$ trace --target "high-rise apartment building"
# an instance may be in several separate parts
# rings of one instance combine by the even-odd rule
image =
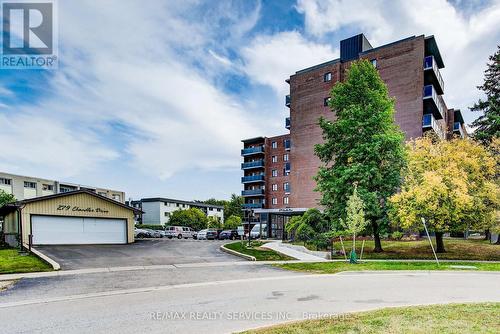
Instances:
[[[271,138],[260,137],[243,141],[244,147],[242,154],[244,161],[242,165],[245,202],[247,213],[246,224],[250,226],[256,222],[267,223],[269,237],[284,237],[283,228],[290,215],[302,213],[309,208],[319,207],[320,193],[314,191],[316,184],[313,178],[317,173],[320,162],[314,153],[314,145],[323,142],[322,131],[318,124],[318,118],[323,117],[334,121],[335,115],[328,106],[330,91],[335,84],[344,80],[347,71],[352,61],[363,59],[370,61],[387,85],[390,96],[395,98],[395,120],[405,134],[407,140],[422,136],[425,131],[433,131],[443,140],[455,135],[466,136],[464,121],[460,110],[448,108],[443,97],[445,86],[439,70],[445,66],[434,36],[415,36],[374,48],[362,33],[344,40],[340,41],[340,58],[301,70],[290,76],[286,81],[290,86],[290,94],[285,97],[285,105],[290,108],[290,117],[286,119],[286,128],[290,130],[290,134]],[[279,181],[288,184],[289,190],[286,194],[273,191],[282,172],[278,168],[278,176],[273,176],[277,169],[273,167],[274,155],[271,147],[273,142],[279,142],[285,137],[288,144],[286,180]],[[251,191],[259,192],[259,196],[254,195]]]

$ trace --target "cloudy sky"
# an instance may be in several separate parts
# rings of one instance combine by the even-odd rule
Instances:
[[[478,116],[466,110],[481,94],[474,88],[481,83],[487,57],[494,52],[500,39],[500,0],[482,1],[413,0],[409,1],[379,0],[357,1],[324,0],[272,1],[151,1],[58,1],[59,69],[51,71],[25,70],[0,70],[0,171],[125,190],[128,197],[165,196],[186,199],[227,198],[231,193],[240,191],[240,139],[261,135],[276,135],[284,132],[284,119],[289,113],[283,102],[289,86],[283,81],[297,70],[338,57],[339,40],[361,32],[376,46],[414,35],[435,35],[444,59],[445,100],[449,106],[463,109],[467,123]]]

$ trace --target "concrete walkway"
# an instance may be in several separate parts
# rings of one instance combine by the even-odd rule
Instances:
[[[261,247],[267,248],[278,252],[302,261],[313,261],[322,262],[327,261],[326,259],[312,254],[307,253],[288,247],[284,246],[281,241],[274,241],[263,244]]]

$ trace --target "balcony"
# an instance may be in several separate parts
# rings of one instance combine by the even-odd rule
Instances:
[[[245,203],[242,205],[244,209],[253,209],[262,208],[264,207],[264,203],[260,202],[258,203]]]
[[[285,100],[285,106],[289,108],[290,108],[291,101],[291,97],[290,95],[286,95]]]
[[[289,130],[291,127],[291,122],[290,117],[286,117],[285,122],[285,128]]]
[[[245,169],[260,168],[264,167],[264,160],[260,159],[262,160],[258,160],[249,162],[245,162],[241,164],[241,169]]]
[[[291,142],[288,138],[288,140],[284,140],[284,144],[285,150],[290,150],[291,146]]]
[[[433,56],[428,56],[424,58],[424,81],[426,85],[431,83],[435,87],[437,94],[442,95],[444,92],[444,82],[441,76],[439,69],[435,60]]]
[[[437,135],[440,139],[445,139],[445,134],[432,114],[424,114],[423,116],[422,125],[423,131],[433,130]]]
[[[241,193],[241,195],[246,197],[253,196],[263,196],[264,194],[264,189],[252,189],[250,190],[243,190]]]
[[[442,99],[437,93],[433,85],[426,85],[423,89],[424,113],[425,114],[432,113],[436,119],[443,119],[443,116],[446,111],[446,109],[442,101]]]
[[[454,122],[453,127],[453,133],[456,134],[460,135],[461,138],[463,138],[465,137],[461,122]]]
[[[264,174],[261,174],[257,175],[244,176],[241,178],[241,182],[244,183],[262,182],[266,181],[265,180],[265,178]]]
[[[291,164],[288,162],[284,164],[286,165],[285,166],[284,171],[286,172],[290,172],[291,168]]]
[[[256,154],[264,153],[264,147],[262,146],[255,146],[257,147],[252,147],[246,148],[241,150],[241,154],[242,156],[246,156]]]

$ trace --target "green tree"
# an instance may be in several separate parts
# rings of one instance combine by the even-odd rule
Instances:
[[[327,220],[323,214],[317,209],[313,208],[308,210],[301,216],[293,216],[285,227],[287,233],[293,235],[296,239],[301,241],[305,241],[313,239],[318,236],[322,233],[327,232],[330,228]]]
[[[235,229],[242,224],[242,218],[238,216],[234,215],[230,216],[224,221],[224,229],[232,230]]]
[[[242,206],[244,202],[243,197],[235,194],[232,194],[230,199],[226,204],[224,207],[224,216],[226,220],[226,217],[235,216],[242,218],[244,217],[244,212],[243,214]]]
[[[9,194],[2,190],[0,190],[0,207],[4,206],[6,204],[11,203],[16,201],[15,197],[11,194]]]
[[[484,92],[486,96],[485,100],[480,99],[469,110],[481,112],[484,114],[477,119],[471,125],[477,129],[473,132],[473,137],[487,147],[491,143],[492,139],[500,137],[500,52],[500,45],[499,45],[495,54],[489,57],[489,62],[484,73],[484,80],[483,85],[476,87],[480,90]]]
[[[203,202],[203,203],[216,206],[222,206],[224,209],[224,220],[233,215],[239,216],[239,217],[243,218],[242,203],[243,205],[243,197],[232,193],[230,200],[218,200],[214,198],[209,199]]]
[[[352,235],[353,239],[353,246],[351,256],[351,262],[356,264],[356,236],[360,233],[365,229],[368,222],[365,218],[364,210],[365,206],[362,199],[358,194],[357,190],[357,186],[355,185],[352,195],[349,196],[347,203],[346,216],[345,220],[341,219],[341,224],[344,228],[345,232]]]
[[[437,252],[445,252],[443,237],[443,232],[462,231],[469,229],[491,229],[495,230],[496,218],[500,204],[500,188],[495,181],[495,176],[498,170],[495,159],[488,150],[475,141],[464,139],[455,139],[448,141],[435,141],[431,138],[423,137],[408,143],[408,164],[404,174],[404,182],[400,192],[390,197],[392,221],[404,228],[418,227],[422,228],[421,218],[425,218],[429,228],[435,232]]]
[[[324,143],[315,146],[315,152],[324,165],[320,167],[316,178],[318,191],[322,193],[321,203],[333,222],[345,218],[348,196],[353,193],[353,184],[357,184],[359,195],[365,204],[365,217],[369,221],[375,242],[375,252],[383,251],[379,234],[388,228],[387,209],[387,199],[397,191],[401,181],[401,170],[405,163],[404,136],[394,121],[394,100],[389,97],[387,88],[374,67],[366,59],[353,63],[348,71],[345,82],[338,83],[332,88],[330,106],[337,118],[333,121],[321,118],[319,124],[323,132]]]
[[[215,216],[208,216],[207,219],[207,227],[209,228],[213,228],[218,229],[222,227],[221,219],[219,217]]]
[[[195,230],[199,230],[207,228],[207,218],[203,211],[199,210],[201,209],[194,208],[183,210],[177,210],[172,213],[169,221],[169,225],[174,225],[190,227]]]

